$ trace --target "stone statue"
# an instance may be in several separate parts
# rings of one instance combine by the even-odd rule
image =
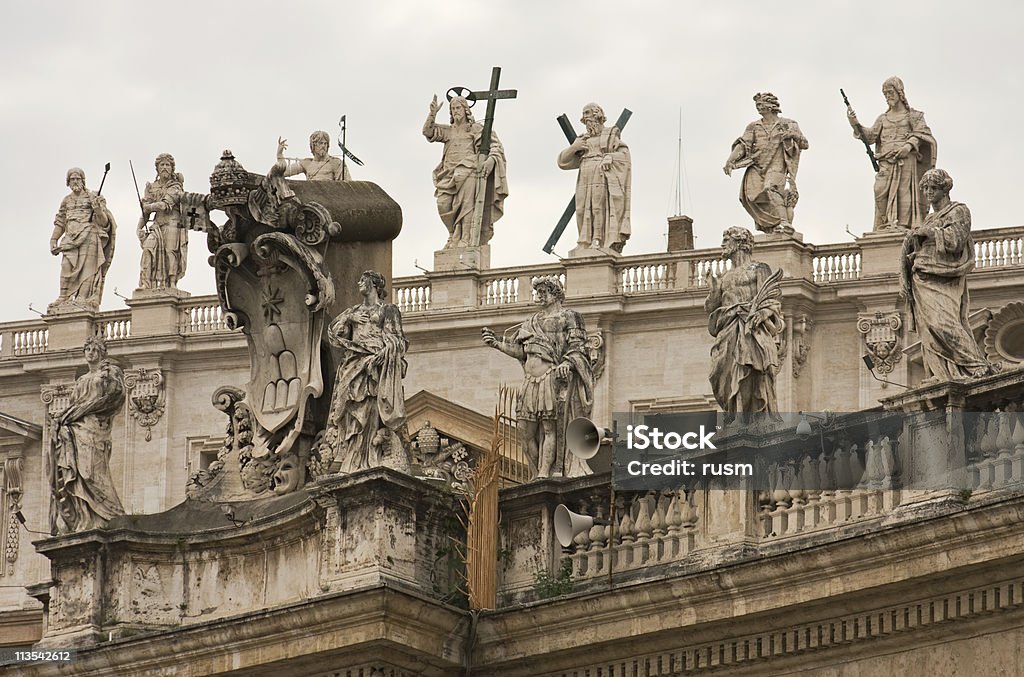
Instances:
[[[385,277],[376,271],[365,271],[360,278],[359,289],[364,301],[341,313],[331,324],[327,333],[328,341],[342,352],[325,433],[320,444],[321,454],[333,459],[332,472],[351,473],[368,468],[384,465],[407,470],[409,463],[400,457],[408,452],[402,379],[407,367],[405,355],[408,344],[403,332],[401,314],[396,305],[386,303]]]
[[[111,478],[109,463],[111,452],[111,426],[113,417],[121,410],[125,400],[125,387],[123,371],[113,360],[108,359],[106,346],[102,338],[94,335],[85,341],[84,352],[89,371],[76,380],[68,408],[54,416],[51,443],[47,461],[52,497],[50,520],[52,534],[72,533],[102,526],[108,519],[125,513]]]
[[[926,377],[922,384],[984,376],[990,373],[990,368],[976,342],[968,324],[969,302],[967,275],[974,267],[974,247],[971,235],[971,216],[967,205],[951,201],[949,195],[953,182],[949,174],[942,169],[931,169],[924,173],[919,186],[922,196],[930,203],[932,211],[920,226],[911,227],[904,240],[902,276],[903,292],[908,301],[912,328],[920,337]]]
[[[920,225],[928,211],[927,203],[919,191],[919,181],[924,172],[936,165],[937,144],[921,112],[909,107],[902,80],[894,76],[883,82],[882,91],[889,109],[877,118],[872,127],[862,127],[852,108],[848,108],[848,118],[856,137],[876,146],[874,152],[879,167],[874,186],[875,208],[874,231],[912,227]]]
[[[444,142],[443,158],[433,172],[433,178],[439,214],[450,235],[444,248],[486,245],[493,236],[493,224],[503,216],[503,202],[508,194],[505,157],[501,143],[492,132],[488,157],[478,157],[483,126],[475,121],[465,97],[453,96],[449,103],[450,125],[436,124],[435,117],[441,106],[435,94],[429,108],[429,113],[422,130],[428,142]],[[486,192],[481,201],[481,207],[484,211],[479,241],[473,241],[472,228],[478,192],[486,184]]]
[[[285,158],[283,154],[287,147],[287,140],[279,137],[277,151],[277,163],[282,176],[287,177],[303,174],[308,181],[331,181],[352,180],[346,165],[343,170],[343,164],[340,158],[328,154],[330,139],[328,132],[317,130],[310,135],[309,142],[312,158],[299,159],[293,158]]]
[[[731,423],[739,413],[746,422],[749,413],[765,413],[773,415],[778,411],[775,387],[775,376],[779,368],[777,337],[784,329],[784,321],[780,305],[782,269],[773,273],[768,265],[752,259],[753,236],[746,228],[732,227],[724,231],[721,257],[732,262],[732,267],[718,277],[710,277],[710,292],[704,304],[705,311],[709,313],[708,330],[715,340],[711,350],[711,372],[709,377],[717,402],[725,413],[725,423]]]
[[[592,409],[594,386],[593,366],[588,356],[587,334],[583,317],[578,312],[563,307],[564,293],[561,282],[555,276],[535,279],[533,286],[541,310],[499,339],[490,328],[482,329],[483,343],[521,361],[525,377],[517,403],[518,426],[531,468],[537,478],[558,477],[576,477],[592,473],[585,462],[566,452],[565,433],[568,424],[577,417],[589,417]]]
[[[733,143],[732,150],[723,168],[725,175],[730,176],[733,169],[745,167],[740,193],[740,202],[752,218],[757,229],[766,233],[777,232],[788,234],[793,232],[792,226],[794,211],[799,197],[796,180],[801,151],[808,149],[808,142],[795,121],[780,116],[781,108],[777,97],[771,93],[757,93],[753,98],[760,119],[748,124],[742,136]]]
[[[618,127],[605,127],[606,116],[600,105],[591,102],[584,107],[581,119],[587,130],[568,147],[561,151],[558,158],[558,166],[565,170],[579,169],[576,189],[575,208],[579,232],[578,247],[582,249],[606,249],[620,254],[630,235],[631,161],[628,147],[621,140]]]
[[[180,205],[184,192],[182,175],[175,172],[175,160],[170,154],[162,153],[155,160],[157,175],[155,180],[146,184],[141,206],[143,213],[138,223],[137,232],[142,248],[142,256],[139,287],[143,289],[176,288],[178,282],[185,274],[187,263],[188,231],[182,221]]]
[[[54,221],[54,229],[50,239],[50,250],[53,255],[62,254],[59,297],[48,307],[50,312],[78,310],[97,310],[100,304],[105,277],[111,263],[115,244],[116,224],[102,196],[86,189],[84,171],[77,167],[69,169],[66,175],[66,184],[73,191],[63,199]]]

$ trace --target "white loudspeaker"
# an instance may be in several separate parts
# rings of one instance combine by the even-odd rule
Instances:
[[[607,434],[605,430],[595,425],[589,418],[579,417],[569,423],[566,433],[566,446],[570,453],[583,460],[591,459],[598,453],[603,439]]]
[[[582,532],[590,529],[595,523],[602,524],[607,524],[607,520],[597,519],[590,516],[579,514],[570,510],[563,504],[559,504],[556,508],[554,516],[554,526],[556,538],[563,547],[570,547],[575,536]]]

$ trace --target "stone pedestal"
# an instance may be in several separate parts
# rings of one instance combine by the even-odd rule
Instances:
[[[265,615],[276,607],[310,602],[339,593],[375,587],[402,588],[425,598],[448,599],[457,588],[456,566],[438,551],[456,552],[452,540],[463,541],[453,497],[418,480],[384,468],[346,476],[335,476],[286,496],[231,503],[188,501],[156,515],[127,515],[113,519],[105,528],[35,542],[37,550],[50,559],[53,580],[46,629],[40,648],[91,646],[103,640],[147,630],[181,628],[244,614]]]
[[[578,245],[568,252],[568,259],[585,259],[592,258],[615,257],[622,256],[619,252],[605,247],[595,248]]]
[[[454,271],[485,270],[490,268],[490,245],[484,245],[475,247],[456,247],[439,250],[434,252],[434,271]]]
[[[82,349],[86,339],[95,333],[95,313],[86,311],[74,311],[46,315],[42,318],[47,324],[49,332],[47,350],[52,351]]]
[[[931,505],[958,501],[961,494],[968,486],[966,468],[967,460],[964,436],[964,412],[966,408],[969,384],[960,382],[948,382],[911,390],[881,401],[886,410],[902,412],[904,418],[899,453],[901,484],[904,490],[901,510],[922,510]]]
[[[803,235],[797,231],[789,234],[775,233],[759,233],[755,235],[753,258],[768,264],[773,271],[781,268],[784,272],[783,277],[787,279],[811,278],[813,254],[809,246],[803,243]]]
[[[478,299],[479,287],[479,276],[475,271],[463,270],[459,271],[436,272],[428,274],[431,294],[430,298],[431,308],[476,308]]]
[[[189,292],[173,288],[151,289],[145,289],[139,288],[134,291],[131,299],[125,302],[132,310],[132,336],[151,336],[177,333],[177,329],[179,321],[179,312],[178,303],[190,297]]]
[[[584,258],[569,259],[563,261],[566,271],[566,280],[565,289],[567,298],[603,296],[616,290],[618,281],[615,267],[616,257],[605,252],[601,252]],[[591,252],[596,250],[585,250]]]
[[[861,271],[861,278],[880,275],[889,275],[900,272],[902,261],[902,248],[905,235],[905,231],[896,231],[889,230],[866,233],[856,241],[862,252]]]

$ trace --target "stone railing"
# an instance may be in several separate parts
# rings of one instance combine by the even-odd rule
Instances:
[[[1000,267],[1021,266],[1024,262],[1024,229],[1017,227],[1013,228],[991,229],[974,233],[975,259],[977,269],[984,269]]]
[[[527,270],[519,269],[497,269],[488,271],[480,276],[478,294],[478,304],[482,306],[507,305],[533,302],[532,282],[539,277],[557,276],[564,285],[566,281],[566,274],[564,268],[559,264],[547,264],[538,266],[530,266]]]
[[[392,297],[395,304],[403,314],[426,311],[430,309],[431,292],[430,281],[426,276],[418,276],[414,277],[395,278]]]
[[[860,279],[862,256],[859,244],[852,242],[815,247],[815,253],[812,259],[812,280],[817,283],[828,283]]]
[[[684,270],[689,270],[689,257],[693,252],[680,253],[664,253],[624,258],[615,265],[616,292],[629,295],[655,292],[677,288],[676,280],[677,270],[681,265]]]
[[[185,304],[180,307],[180,315],[178,331],[182,334],[197,334],[228,330],[220,304],[216,296],[210,297],[198,297],[191,299]]]
[[[616,495],[612,524],[605,526],[595,525],[589,530],[576,535],[573,545],[565,549],[572,562],[572,572],[577,581],[606,576],[611,572],[627,572],[650,566],[678,561],[688,556],[694,549],[697,537],[697,513],[693,503],[693,493],[681,490],[673,492],[625,492]],[[568,507],[574,510],[604,519],[609,511],[608,498],[598,499],[591,497]]]
[[[17,357],[37,354],[45,352],[48,345],[49,331],[45,323],[41,320],[24,321],[0,324],[0,358]]]
[[[125,339],[131,336],[131,314],[130,310],[119,310],[110,312],[104,313],[97,318],[96,323],[96,332],[108,342]]]
[[[763,538],[767,540],[842,526],[860,520],[887,515],[900,503],[900,492],[896,485],[898,479],[894,440],[884,435],[879,440],[868,439],[862,446],[855,443],[840,446],[817,456],[807,455],[782,463],[773,463],[768,470],[769,488],[760,492],[759,505],[763,529]]]
[[[713,258],[702,258],[691,261],[691,267],[690,282],[692,287],[705,287],[710,285],[710,279],[713,277],[718,277],[726,271],[731,269],[732,265],[731,261],[724,260],[719,257]]]
[[[980,414],[967,415],[974,418],[974,435],[967,440],[968,473],[967,488],[973,492],[981,492],[992,489],[1001,489],[1024,486],[1024,423],[1019,412]]]

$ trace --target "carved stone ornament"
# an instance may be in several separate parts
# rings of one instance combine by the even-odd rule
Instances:
[[[867,351],[875,363],[875,370],[883,376],[891,373],[902,355],[901,338],[902,321],[900,313],[896,311],[884,312],[878,312],[858,316],[857,329],[863,335]],[[883,382],[882,387],[887,387]]]
[[[606,353],[602,329],[595,329],[587,333],[587,337],[585,343],[588,357],[592,365],[593,375],[595,382],[600,379],[604,372]]]
[[[129,414],[138,421],[139,425],[146,429],[145,441],[152,441],[152,428],[160,419],[165,411],[166,391],[162,374],[159,369],[150,369],[143,367],[125,371],[125,385],[128,392],[128,406]]]
[[[0,562],[0,575],[13,574],[13,566],[18,557],[21,531],[19,522],[16,515],[22,508],[23,485],[22,483],[23,461],[21,457],[7,458],[3,463],[2,474],[2,491],[0,497],[0,541],[3,545]]]
[[[464,444],[441,434],[426,420],[423,425],[413,436],[414,473],[419,477],[440,482],[449,490],[459,494],[472,495],[475,471],[473,467],[474,459]]]
[[[74,383],[60,383],[58,384],[49,384],[41,386],[41,393],[40,398],[43,404],[47,405],[46,412],[47,424],[57,414],[65,410],[69,405]]]
[[[215,269],[217,293],[229,328],[240,328],[247,338],[251,360],[250,381],[243,390],[222,387],[214,396],[215,405],[231,417],[229,437],[242,473],[242,485],[256,495],[271,489],[281,492],[302,486],[312,437],[307,422],[311,403],[325,392],[320,345],[326,323],[325,310],[335,299],[334,283],[323,259],[325,241],[341,232],[326,208],[315,202],[300,202],[275,168],[265,177],[246,172],[229,151],[225,151],[211,178],[210,207],[225,210],[229,222],[210,232],[211,264]],[[299,456],[288,460],[288,472],[282,473],[281,463],[293,452]],[[210,477],[200,477],[191,483],[209,483]]]
[[[813,323],[806,314],[801,314],[793,320],[792,367],[792,373],[794,378],[799,378],[803,367],[807,360],[810,349],[809,335],[813,327]]]
[[[1004,370],[1024,365],[1024,302],[1017,301],[1004,305],[995,313],[985,329],[983,345],[986,357],[995,369]]]

